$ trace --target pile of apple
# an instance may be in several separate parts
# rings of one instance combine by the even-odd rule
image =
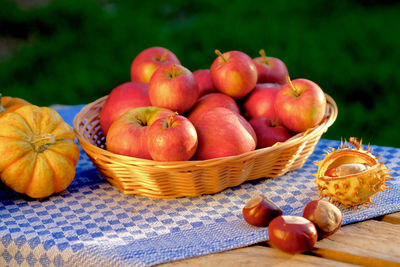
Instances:
[[[259,56],[253,59],[243,52],[233,51],[222,53],[216,50],[217,55],[210,68],[192,72],[183,66],[175,55],[170,50],[160,47],[152,47],[144,50],[136,56],[131,65],[131,81],[119,85],[110,92],[100,112],[100,126],[106,141],[107,150],[118,154],[159,161],[183,161],[192,159],[201,160],[237,155],[257,149],[271,146],[278,142],[284,142],[296,133],[302,132],[319,124],[325,115],[326,107],[325,94],[318,85],[307,79],[290,80],[286,66],[279,58],[267,57],[262,49]]]

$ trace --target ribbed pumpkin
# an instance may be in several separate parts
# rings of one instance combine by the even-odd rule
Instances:
[[[26,105],[14,111],[6,114],[0,118],[0,177],[3,183],[17,192],[25,194],[33,198],[42,198],[47,197],[57,192],[61,192],[69,186],[75,176],[75,167],[79,158],[79,149],[75,141],[75,136],[73,130],[61,117],[55,110],[47,107],[40,107],[32,105]]]
[[[0,117],[4,116],[4,115],[17,109],[22,106],[30,104],[30,103],[23,99],[15,97],[2,96],[1,92],[0,94]]]

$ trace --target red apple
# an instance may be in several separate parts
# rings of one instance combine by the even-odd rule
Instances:
[[[217,92],[212,82],[209,69],[200,69],[202,70],[197,70],[193,72],[193,74],[195,77],[198,83],[199,87],[199,97],[210,93]]]
[[[147,143],[149,152],[153,160],[160,161],[185,161],[190,159],[196,151],[198,142],[197,133],[194,126],[187,118],[176,114],[158,120],[153,123],[148,130],[147,135]]]
[[[275,218],[269,223],[268,228],[268,232],[270,241],[273,247],[277,248],[283,251],[291,254],[304,252],[313,248],[317,240],[317,231],[313,223],[307,219],[300,216],[282,215]]]
[[[216,89],[236,99],[242,98],[250,92],[255,86],[257,82],[257,70],[251,58],[245,53],[238,51],[230,51],[222,54],[219,50],[215,51],[218,56],[213,62],[210,68],[210,73],[212,81]]]
[[[106,146],[108,151],[122,155],[148,159],[152,159],[147,147],[147,132],[152,123],[159,119],[172,115],[174,112],[167,109],[149,106],[147,107],[142,107],[131,109],[122,115],[111,124],[106,137]]]
[[[271,87],[271,84],[265,83],[257,84],[254,89],[247,97],[243,105],[244,112],[246,117],[250,119],[256,117],[260,116],[267,117],[274,120],[277,118],[275,111],[274,104],[276,96],[281,86],[272,84],[273,87]]]
[[[261,227],[265,227],[276,217],[282,215],[282,210],[274,203],[268,199],[260,195],[254,197],[246,203],[242,210],[243,217],[247,223],[251,225]]]
[[[217,107],[224,107],[233,111],[239,114],[240,114],[240,111],[234,99],[227,95],[220,93],[211,93],[206,95],[205,95],[199,99],[191,110],[189,110],[189,115],[187,116],[189,120],[193,123],[201,116],[206,112],[211,109]]]
[[[133,108],[147,106],[151,106],[150,100],[148,94],[148,85],[144,83],[140,82],[127,82],[118,86],[111,91],[103,105],[100,114],[100,125],[103,135],[106,136],[109,128],[113,121],[121,115],[127,111]]]
[[[131,67],[131,77],[132,81],[138,81],[146,83],[149,83],[150,80],[155,71],[160,67],[166,64],[174,63],[175,64],[180,64],[180,62],[174,53],[165,48],[161,47],[151,47],[144,50],[137,55],[133,61]]]
[[[249,123],[239,114],[226,108],[221,107],[217,107],[208,111],[194,123],[198,136],[199,143],[195,158],[201,160],[237,155],[254,150],[256,146],[257,139],[254,131]]]
[[[270,57],[266,57],[263,49],[261,49],[260,52],[261,57],[254,58],[253,61],[257,69],[258,77],[257,83],[269,83],[286,84],[286,76],[288,76],[288,71],[286,66],[284,62],[278,58]]]
[[[298,79],[291,81],[289,77],[287,77],[288,83],[283,86],[279,91],[275,99],[275,110],[278,117],[283,125],[290,130],[294,132],[302,132],[319,124],[324,117],[326,110],[326,98],[324,93],[320,87],[315,83],[306,79]]]
[[[170,109],[179,113],[183,113],[188,110],[194,105],[198,98],[199,91],[197,82],[193,74],[186,68],[180,65],[170,64],[159,68],[154,74],[149,83],[149,96],[151,105]]]
[[[280,124],[278,120],[272,120],[268,118],[264,117],[257,117],[250,120],[249,122],[253,128],[256,134],[257,138],[257,148],[263,148],[272,146],[278,142],[284,142],[292,136],[290,134],[284,126]]]

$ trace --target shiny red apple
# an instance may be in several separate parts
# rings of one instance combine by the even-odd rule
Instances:
[[[193,123],[206,112],[216,107],[224,107],[233,111],[239,114],[240,114],[240,111],[238,106],[233,98],[227,95],[220,93],[211,93],[206,95],[205,95],[198,100],[195,104],[193,108],[189,111],[187,118]]]
[[[106,139],[106,146],[108,151],[118,154],[140,158],[151,159],[151,156],[148,150],[147,143],[147,132],[152,123],[159,119],[172,115],[174,112],[170,110],[157,107],[149,106],[147,107],[140,107],[129,110],[113,122],[110,127]]]
[[[213,62],[210,68],[210,73],[212,81],[216,89],[236,99],[242,98],[253,90],[257,82],[257,70],[251,58],[245,53],[238,51],[231,51],[221,54],[220,50],[216,50],[217,58]]]
[[[180,62],[174,53],[165,48],[161,47],[151,47],[144,50],[137,55],[133,61],[131,65],[131,77],[132,81],[138,81],[146,83],[149,83],[150,80],[155,71],[160,67],[166,64],[180,64]]]
[[[275,111],[280,121],[285,127],[294,132],[302,132],[319,124],[325,115],[326,109],[326,98],[324,93],[320,87],[315,83],[306,79],[298,79],[291,81],[289,77],[287,77],[288,83],[282,86],[275,99]]]
[[[278,58],[272,57],[266,57],[265,53],[263,49],[261,49],[260,52],[261,57],[257,57],[253,59],[253,61],[257,69],[258,77],[257,83],[269,83],[286,84],[286,76],[288,76],[288,71],[286,66],[284,62]]]
[[[246,98],[243,104],[243,107],[245,115],[249,119],[260,116],[267,117],[274,120],[277,118],[274,105],[276,96],[281,86],[280,85],[265,83],[257,84],[254,89]]]
[[[255,117],[249,121],[255,132],[257,137],[257,148],[263,148],[272,146],[278,142],[283,142],[287,140],[291,137],[290,133],[287,130],[283,125],[279,123],[279,120],[272,120],[268,118],[264,117]]]
[[[282,210],[274,203],[268,199],[260,195],[257,195],[248,201],[242,210],[242,214],[245,221],[251,225],[261,227],[265,227],[276,217],[282,215]]]
[[[151,104],[154,106],[166,108],[175,111],[179,113],[183,113],[190,109],[194,105],[198,98],[199,93],[198,84],[193,74],[186,68],[180,65],[173,64],[169,64],[159,68],[152,77],[149,84],[149,96]]]
[[[101,110],[100,115],[100,125],[103,135],[106,136],[109,128],[113,121],[127,111],[133,108],[147,106],[151,106],[150,100],[148,94],[148,86],[146,83],[138,82],[127,82],[118,86],[111,91],[104,103]]]
[[[221,107],[217,107],[208,111],[194,123],[198,136],[199,143],[195,159],[202,160],[237,155],[251,151],[255,149],[257,140],[255,133],[250,124],[239,114],[226,108]]]
[[[160,161],[185,161],[190,159],[196,151],[198,142],[197,133],[194,126],[187,118],[176,114],[156,120],[150,127],[147,132],[147,144],[149,152],[153,160]]]
[[[193,74],[195,77],[198,83],[199,87],[199,97],[210,93],[217,92],[212,82],[209,69],[201,69],[193,72]]]
[[[293,254],[297,253],[301,253],[309,250],[314,247],[317,240],[317,231],[313,223],[307,219],[300,216],[283,215],[275,218],[269,223],[268,227],[268,231],[270,242],[272,246],[281,250],[285,252]]]

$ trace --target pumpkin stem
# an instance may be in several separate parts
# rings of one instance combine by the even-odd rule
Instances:
[[[33,139],[31,142],[34,147],[35,151],[40,153],[45,151],[48,147],[50,144],[54,144],[56,142],[55,138],[53,134],[45,134],[43,135],[35,135],[34,134]]]
[[[6,110],[2,105],[2,95],[0,92],[0,113],[2,113]]]

